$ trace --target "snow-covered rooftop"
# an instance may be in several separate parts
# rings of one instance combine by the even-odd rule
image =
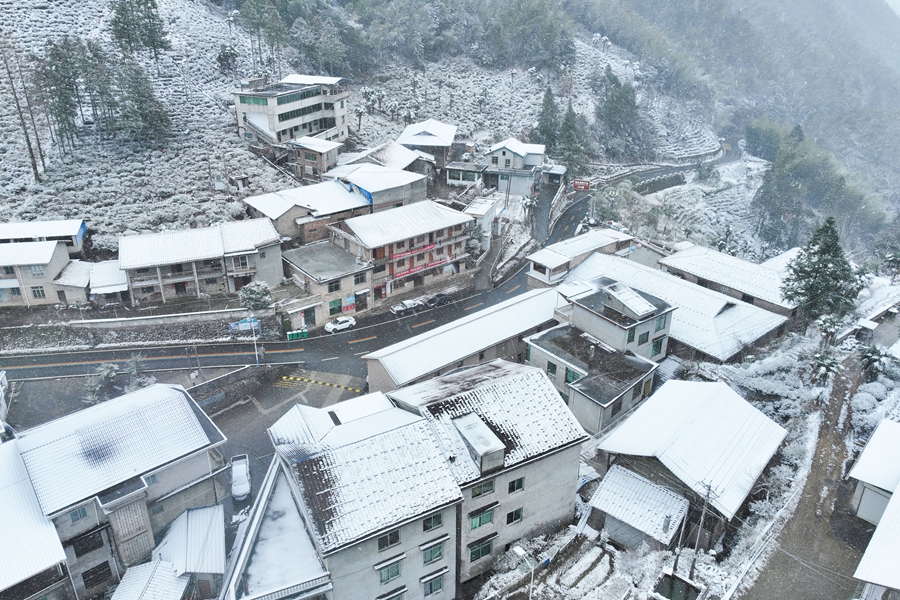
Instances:
[[[554,289],[541,289],[524,293],[493,306],[456,320],[432,330],[365,355],[364,360],[378,360],[397,386],[402,386],[427,374],[457,363],[466,358],[503,341],[517,336],[537,326],[552,320],[556,308],[566,303]]]
[[[323,240],[282,252],[282,258],[307,274],[321,282],[333,279],[369,268],[367,263],[359,261],[355,255],[327,240]]]
[[[498,202],[500,202],[500,197],[491,195],[493,196],[481,196],[477,197],[470,202],[463,211],[465,214],[469,214],[479,218],[494,210]],[[448,164],[447,168],[451,168]]]
[[[45,514],[51,515],[73,504],[130,481],[139,488],[143,485],[137,479],[144,474],[190,454],[224,441],[224,436],[194,402],[182,387],[157,384],[57,419],[18,434],[19,446],[38,499]]]
[[[900,562],[900,494],[894,493],[890,500],[854,574],[854,578],[896,590],[900,588],[900,571],[897,567]]]
[[[785,430],[746,401],[723,382],[694,382],[669,380],[601,442],[599,448],[614,454],[656,457],[685,484],[700,496],[705,496],[710,485],[710,503],[728,519],[732,518],[786,435]]]
[[[21,456],[18,441],[14,439],[0,443],[0,507],[0,530],[5,538],[0,546],[0,590],[6,589],[61,562],[66,562],[66,556],[54,525],[43,513]]]
[[[587,282],[598,277],[608,277],[635,289],[652,295],[677,308],[673,313],[670,336],[675,340],[721,361],[726,361],[749,345],[786,322],[786,318],[714,291],[696,285],[660,270],[648,267],[627,259],[599,253],[595,253],[570,272],[565,281],[569,282],[576,281]]]
[[[285,77],[281,80],[281,83],[288,84],[311,85],[335,85],[345,80],[345,78],[339,77],[320,76],[308,75],[292,74]]]
[[[801,248],[795,247],[771,258],[761,263],[760,266],[776,272],[782,275],[782,276],[786,274],[788,265],[791,261],[795,260],[801,251]]]
[[[297,405],[269,429],[269,435],[278,454],[290,464],[311,518],[313,532],[325,553],[331,552],[399,522],[422,515],[461,499],[461,494],[425,419],[395,407],[383,394],[375,393],[348,401],[351,405],[321,409]]]
[[[161,560],[172,564],[177,575],[191,573],[225,574],[225,534],[224,509],[221,503],[213,506],[188,509],[176,518],[171,524],[164,538],[154,550],[152,556],[154,560]]]
[[[46,265],[50,263],[57,244],[62,242],[50,241],[41,241],[39,242],[21,242],[0,244],[0,266]]]
[[[633,240],[632,236],[610,229],[594,229],[582,235],[567,239],[548,246],[526,257],[530,261],[543,265],[551,269],[564,264],[572,259],[616,243],[620,241]]]
[[[857,462],[851,470],[848,476],[890,492],[894,492],[900,482],[900,423],[885,418],[880,422],[867,443]]]
[[[368,205],[368,201],[360,195],[348,190],[343,184],[333,181],[326,182],[259,195],[246,198],[244,202],[256,209],[270,219],[278,219],[296,205],[308,210],[315,216],[323,216],[363,207]]]
[[[342,144],[340,143],[320,138],[308,136],[304,136],[289,141],[289,144],[295,146],[312,150],[315,152],[324,153],[339,148]]]
[[[781,288],[783,276],[781,271],[748,261],[701,246],[694,246],[659,260],[659,264],[687,273],[779,306],[790,309],[797,305],[782,298]],[[780,261],[768,264],[775,265],[780,264]]]
[[[473,217],[429,200],[425,200],[375,213],[351,218],[343,221],[342,225],[356,236],[366,248],[377,248],[400,240],[404,240],[454,226],[471,222]]]
[[[424,175],[397,168],[388,167],[369,163],[356,163],[338,166],[323,174],[324,179],[340,179],[345,180],[371,193],[397,188],[425,179]]]
[[[90,283],[92,264],[79,260],[71,260],[54,280],[54,284],[64,286],[82,288],[86,288]]]
[[[190,576],[186,574],[178,574],[171,563],[154,560],[155,561],[129,567],[112,595],[112,600],[177,600],[182,598],[190,582]]]
[[[545,145],[541,144],[530,144],[521,142],[511,137],[495,144],[490,148],[489,153],[505,148],[520,156],[524,157],[528,154],[538,154],[543,155],[545,152]]]
[[[498,359],[487,363],[467,368],[408,387],[388,392],[389,396],[399,403],[417,410],[430,422],[445,452],[456,458],[449,464],[458,483],[463,485],[481,476],[480,470],[471,457],[467,445],[454,420],[468,414],[475,414],[505,444],[504,467],[509,467],[583,441],[586,434],[542,370]]]
[[[679,528],[682,519],[686,516],[689,505],[688,500],[672,491],[657,485],[619,465],[613,465],[607,472],[590,501],[591,506],[646,534],[664,545],[668,545]]]
[[[78,219],[69,220],[55,220],[0,223],[0,240],[23,240],[35,238],[50,238],[70,236],[77,236],[84,224],[84,220]]]
[[[433,163],[435,159],[433,155],[423,152],[407,148],[396,142],[390,142],[378,148],[370,156],[384,166],[389,168],[404,169],[420,158]]]
[[[277,243],[281,238],[268,218],[261,218],[215,224],[210,227],[169,231],[138,235],[123,236],[119,238],[119,258],[120,268],[125,270],[219,258],[229,254],[251,252],[260,247]]]
[[[128,286],[126,273],[120,269],[119,260],[112,260],[95,263],[91,263],[90,280],[91,294],[99,294],[112,293],[127,290]]]
[[[454,140],[458,126],[440,122],[433,119],[429,119],[425,121],[408,125],[396,140],[399,144],[423,147],[450,147]]]

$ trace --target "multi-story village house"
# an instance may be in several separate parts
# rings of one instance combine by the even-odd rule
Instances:
[[[34,241],[30,242],[0,243],[0,306],[33,306],[67,302],[64,291],[58,291],[52,284],[70,262],[66,244],[61,241]]]

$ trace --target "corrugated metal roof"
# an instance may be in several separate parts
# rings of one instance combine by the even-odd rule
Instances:
[[[181,600],[190,581],[190,575],[178,575],[172,564],[160,560],[129,567],[112,596],[112,600]]]
[[[327,181],[322,183],[279,191],[251,197],[244,199],[245,203],[257,209],[271,219],[279,218],[294,206],[302,207],[308,210],[315,216],[322,216],[368,206],[368,201],[359,194],[347,190],[346,186],[334,181]]]
[[[89,286],[92,264],[79,260],[71,260],[55,279],[53,284],[65,286],[81,288],[85,288]]]
[[[848,476],[890,492],[894,492],[900,482],[900,423],[885,419],[880,422],[867,443],[857,462],[851,470]]]
[[[0,528],[4,540],[0,547],[0,591],[67,560],[66,556],[53,523],[43,514],[21,456],[17,439],[0,444]]]
[[[397,386],[402,386],[423,376],[455,364],[464,359],[505,340],[512,338],[553,319],[555,309],[566,303],[554,289],[540,289],[530,291],[437,328],[365,355],[364,360],[378,360]]]
[[[688,500],[672,491],[657,485],[619,465],[613,465],[607,472],[590,501],[591,506],[600,510],[642,532],[662,543],[668,545],[679,528],[681,520],[686,516],[689,505]]]
[[[854,574],[854,578],[896,590],[900,589],[900,539],[900,494],[894,493],[890,500]]]
[[[91,264],[90,280],[91,293],[96,294],[110,293],[127,290],[128,288],[126,273],[120,269],[118,259],[114,260],[106,261]]]
[[[20,433],[18,437],[22,456],[44,513],[51,515],[71,505],[210,445],[210,440],[199,419],[206,418],[199,409],[193,411],[192,402],[182,387],[158,384],[99,404]]]
[[[465,369],[405,388],[388,392],[389,396],[402,403],[419,408],[423,416],[434,424],[434,430],[440,439],[440,446],[455,458],[449,465],[459,484],[463,485],[480,477],[480,470],[471,458],[465,442],[452,420],[471,413],[477,415],[505,445],[504,467],[510,467],[586,438],[586,434],[542,370],[498,359],[484,364]]]
[[[733,289],[768,302],[787,308],[794,308],[795,304],[784,299],[781,294],[782,276],[779,271],[704,247],[696,246],[658,260],[660,264]]]
[[[281,83],[289,84],[312,85],[334,85],[345,80],[345,78],[339,77],[319,76],[309,75],[291,74],[282,79]]]
[[[81,219],[72,219],[70,220],[51,220],[5,223],[0,223],[0,240],[9,239],[24,239],[68,236],[76,236],[85,222]]]
[[[429,119],[425,121],[407,126],[397,139],[398,144],[429,147],[447,147],[451,146],[455,137],[457,129],[457,125],[446,124],[433,119]]]
[[[204,228],[180,230],[138,235],[123,236],[119,238],[119,258],[120,268],[124,270],[182,263],[216,258],[220,258],[226,254],[237,252],[251,252],[260,247],[278,242],[280,237],[268,218],[259,218],[218,224]]]
[[[172,564],[177,575],[185,573],[205,573],[224,574],[226,555],[225,548],[224,509],[222,504],[208,507],[188,509],[176,518],[169,527],[166,535],[153,552],[153,559],[167,562]]]
[[[396,241],[407,239],[457,225],[474,221],[473,217],[429,200],[425,200],[408,205],[348,219],[342,223],[368,248],[377,248]]]
[[[719,360],[726,361],[744,348],[777,328],[787,321],[786,317],[772,313],[717,292],[695,285],[675,276],[620,257],[595,253],[570,272],[565,282],[577,281],[586,282],[601,276],[611,278],[637,290],[650,294],[677,308],[673,313],[670,335],[673,339]]]
[[[26,242],[8,243],[0,244],[0,266],[46,265],[50,263],[57,245],[63,242],[47,241],[39,242]]]
[[[671,380],[667,382],[601,442],[599,448],[614,454],[656,457],[685,484],[701,496],[707,495],[707,485],[711,486],[710,504],[728,519],[732,518],[786,435],[786,431],[750,404],[724,383],[691,382]]]

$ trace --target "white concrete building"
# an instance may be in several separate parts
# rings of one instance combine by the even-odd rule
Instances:
[[[499,192],[525,196],[533,196],[538,190],[541,184],[542,168],[545,150],[545,146],[540,144],[528,144],[520,142],[512,137],[493,145],[485,154],[485,158],[488,164],[482,175],[485,187],[496,187]]]
[[[68,302],[65,288],[56,289],[53,282],[64,270],[70,262],[66,244],[61,241],[32,241],[0,244],[0,306],[33,306]],[[78,302],[77,298],[73,295],[73,302]]]
[[[457,126],[440,122],[434,119],[429,119],[425,121],[408,125],[396,140],[397,143],[411,149],[422,151],[434,156],[437,168],[441,169],[448,163],[450,156],[450,150],[455,138]]]
[[[629,248],[634,240],[633,236],[610,229],[593,229],[584,234],[549,245],[526,257],[530,264],[528,276],[528,288],[549,287],[560,283],[565,279],[569,272],[595,252],[613,254]]]
[[[58,241],[65,244],[69,254],[73,256],[80,254],[83,248],[83,242],[87,232],[87,227],[85,221],[81,219],[69,219],[67,220],[45,220],[18,222],[0,223],[0,244],[23,242]]]
[[[358,163],[338,166],[325,173],[323,177],[326,181],[333,180],[342,182],[351,191],[362,195],[375,211],[398,207],[422,201],[427,198],[427,183],[425,175],[396,168],[362,162]]]

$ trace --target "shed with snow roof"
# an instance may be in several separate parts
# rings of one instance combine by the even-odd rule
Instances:
[[[338,142],[316,137],[305,136],[288,141],[287,147],[291,151],[289,166],[293,169],[296,176],[304,181],[322,182],[322,174],[335,166],[338,160],[338,149],[342,146]]]
[[[456,135],[457,126],[441,122],[434,119],[429,119],[425,121],[408,125],[397,139],[397,143],[415,150],[421,150],[434,156],[437,168],[442,169],[450,160],[450,151]]]
[[[188,509],[172,522],[165,536],[152,553],[153,560],[170,563],[178,576],[186,574],[191,575],[191,581],[201,599],[211,598],[218,595],[226,565],[224,509],[221,503],[217,505]]]
[[[885,418],[879,423],[849,474],[857,483],[855,491],[850,504],[856,511],[857,516],[873,524],[878,525],[887,506],[900,481],[900,423]]]
[[[172,564],[164,561],[155,560],[151,562],[130,567],[113,593],[111,600],[185,600],[191,597],[189,587],[191,577],[187,574],[178,574]]]
[[[526,257],[530,264],[528,276],[528,288],[530,289],[555,285],[563,281],[570,271],[580,264],[594,252],[612,254],[629,247],[634,240],[633,236],[610,229],[593,229],[584,234],[549,245]]]

